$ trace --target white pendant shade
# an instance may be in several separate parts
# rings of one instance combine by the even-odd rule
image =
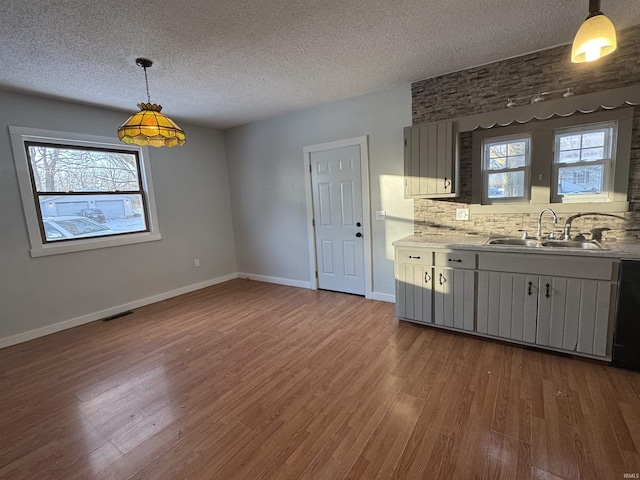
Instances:
[[[604,14],[598,14],[588,18],[581,26],[574,39],[571,58],[572,62],[576,63],[589,62],[594,61],[615,51],[617,47],[616,32],[612,23]]]

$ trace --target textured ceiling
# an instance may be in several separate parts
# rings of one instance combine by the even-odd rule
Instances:
[[[425,0],[185,0],[181,1],[141,0],[132,3],[119,0],[2,0],[0,12],[0,87],[34,93],[133,112],[137,103],[146,100],[143,71],[133,60],[141,55],[156,62],[148,72],[152,102],[163,104],[164,112],[175,120],[226,128],[292,110],[382,90],[398,85],[570,42],[588,12],[588,1],[556,0],[447,0],[436,2]],[[619,30],[640,23],[640,0],[603,0],[601,8]]]

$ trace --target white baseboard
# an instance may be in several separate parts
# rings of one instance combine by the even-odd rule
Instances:
[[[0,348],[4,348],[64,330],[105,318],[130,310],[134,309],[204,288],[238,278],[238,274],[234,273],[220,277],[190,285],[142,299],[75,318],[44,327],[32,330],[9,337],[0,338]]]
[[[258,281],[277,284],[282,285],[308,289],[311,288],[310,282],[287,279],[276,277],[265,276],[246,273],[238,273],[236,278],[243,278]]]
[[[382,301],[384,302],[395,303],[395,295],[384,294],[382,293],[372,292],[371,295],[371,299],[374,300]]]

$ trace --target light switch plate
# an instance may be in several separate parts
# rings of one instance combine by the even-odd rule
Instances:
[[[456,209],[456,220],[463,221],[468,221],[469,219],[469,209],[467,208],[460,208]]]
[[[386,211],[376,211],[376,220],[380,221],[384,221],[386,218]]]

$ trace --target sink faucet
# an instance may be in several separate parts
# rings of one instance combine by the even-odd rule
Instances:
[[[571,216],[566,219],[564,227],[564,231],[563,240],[571,240],[571,229],[572,221],[583,216],[601,216],[612,217],[626,222],[630,222],[630,220],[626,218],[619,215],[611,214],[607,213],[589,212],[584,213],[578,213]],[[601,232],[605,230],[599,231],[600,237],[598,240],[601,240]]]
[[[545,211],[549,211],[553,216],[554,222],[554,224],[557,224],[558,218],[555,211],[553,209],[549,208],[544,208],[540,213],[538,218],[537,229],[537,238],[541,238],[542,236],[542,217]]]

